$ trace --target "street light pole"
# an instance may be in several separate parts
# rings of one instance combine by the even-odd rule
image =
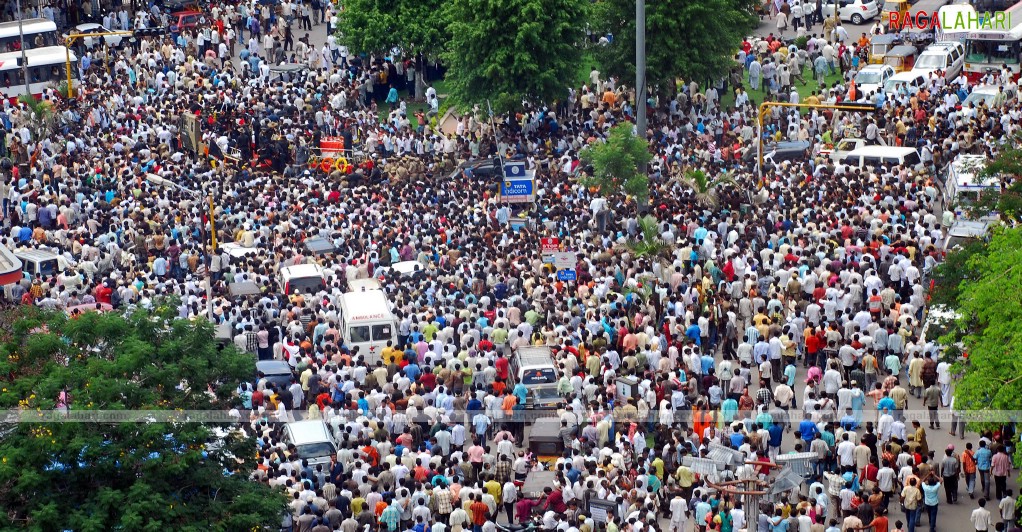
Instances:
[[[636,132],[638,137],[644,141],[647,140],[647,134],[646,61],[645,37],[646,29],[645,0],[636,0],[636,84],[635,88],[636,94]],[[637,201],[637,211],[640,216],[648,211],[648,198],[645,205]],[[641,176],[648,176],[647,163],[641,163],[637,169]]]
[[[20,4],[20,0],[16,0],[16,5],[18,20],[18,25],[21,54],[22,72],[24,79],[26,94],[30,95],[32,94],[29,82],[27,64],[27,57],[25,49],[25,45],[23,29],[23,15]]]
[[[647,131],[646,116],[646,61],[645,38],[646,25],[645,8],[645,0],[636,0],[636,99],[636,127],[638,136],[645,140]]]

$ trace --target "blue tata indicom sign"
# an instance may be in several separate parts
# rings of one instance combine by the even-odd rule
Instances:
[[[558,270],[557,275],[558,279],[562,281],[573,281],[577,280],[577,275],[575,270]]]
[[[501,190],[501,197],[502,201],[515,203],[516,202],[530,202],[534,200],[534,181],[530,179],[506,179],[502,181]]]

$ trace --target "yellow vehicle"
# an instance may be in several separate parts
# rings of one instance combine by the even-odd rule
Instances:
[[[895,46],[900,43],[900,37],[895,34],[881,34],[872,36],[870,43],[870,47],[869,64],[883,64],[885,55]]]
[[[897,21],[897,27],[901,28],[903,23],[908,16],[910,4],[908,0],[886,0],[880,14],[880,20],[886,25],[889,32],[896,31],[891,28],[891,20]]]
[[[892,66],[896,72],[905,72],[911,70],[914,66],[916,57],[918,53],[918,49],[912,45],[898,45],[889,50],[883,59],[883,63]]]

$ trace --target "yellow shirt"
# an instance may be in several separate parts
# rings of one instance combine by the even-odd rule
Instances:
[[[491,479],[484,484],[484,487],[489,494],[494,497],[495,500],[500,501],[502,493],[502,486],[495,480]]]
[[[694,474],[691,469],[685,466],[680,466],[676,472],[675,476],[677,480],[679,485],[684,488],[691,487],[694,481]]]

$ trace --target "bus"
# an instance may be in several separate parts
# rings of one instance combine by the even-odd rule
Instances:
[[[30,93],[39,99],[46,88],[57,85],[67,80],[66,64],[69,58],[71,62],[71,73],[73,86],[78,87],[78,75],[77,56],[64,46],[52,46],[25,51]],[[25,82],[22,66],[22,52],[14,52],[0,53],[0,93],[7,98],[13,100],[26,93]]]
[[[23,19],[21,31],[24,35],[25,50],[28,50],[59,45],[59,37],[55,23],[45,18]],[[17,21],[0,22],[0,53],[21,51],[21,37],[19,33],[19,25]]]
[[[969,31],[965,41],[966,47],[965,61],[963,70],[970,83],[975,83],[988,72],[1000,70],[1005,64],[1011,72],[1013,79],[1018,79],[1020,70],[1020,57],[1022,53],[1022,1],[1006,11],[1006,19],[1011,28],[981,29],[973,29]]]

